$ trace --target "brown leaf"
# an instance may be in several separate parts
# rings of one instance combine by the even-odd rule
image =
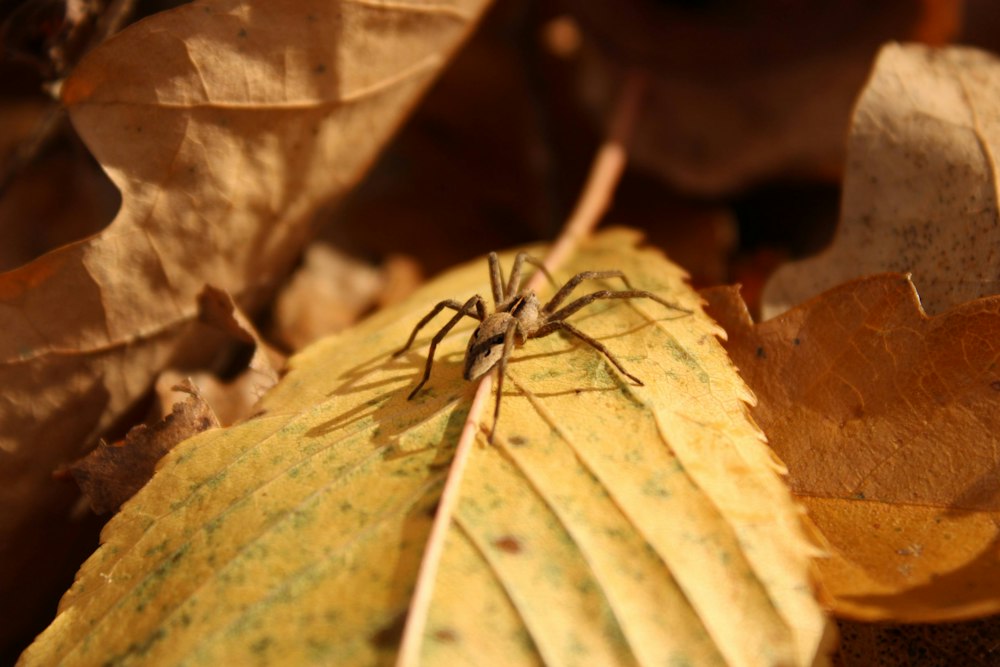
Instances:
[[[902,275],[880,275],[842,285],[772,320],[754,324],[735,288],[715,288],[702,292],[711,302],[710,312],[729,334],[727,348],[760,402],[752,412],[789,470],[791,488],[809,507],[813,519],[830,543],[831,557],[819,565],[835,611],[847,617],[904,621],[952,620],[1000,611],[1000,581],[996,576],[1000,538],[1000,457],[1000,413],[995,409],[1000,392],[999,338],[1000,298],[979,299],[932,318],[923,314],[913,285]]]
[[[264,342],[253,325],[227,292],[207,285],[198,298],[199,310],[199,321],[251,347],[252,353],[244,368],[240,368],[235,378],[226,380],[210,372],[200,371],[188,373],[183,370],[168,369],[157,378],[155,388],[162,416],[176,400],[178,391],[186,391],[184,384],[193,385],[218,418],[220,424],[228,426],[253,415],[258,401],[279,379],[279,371],[285,364],[285,357]],[[243,358],[237,349],[238,358]]]
[[[256,373],[263,386],[261,394],[277,382],[280,368],[284,365],[284,356],[264,342],[247,315],[242,311],[229,293],[207,284],[198,296],[198,320],[245,343],[253,346],[253,354],[247,365],[247,370]]]
[[[890,39],[918,38],[938,44],[956,32],[961,1],[950,0],[919,3],[903,0],[881,3],[817,3],[804,0],[772,0],[753,3],[722,3],[694,9],[681,2],[574,3],[573,8],[580,17],[584,40],[579,62],[579,95],[597,111],[604,109],[624,71],[637,66],[650,71],[651,83],[647,105],[629,156],[682,189],[702,193],[730,192],[775,175],[835,177],[843,164],[843,140],[853,104],[879,45]]]
[[[977,297],[1000,293],[1000,256],[995,252],[1000,240],[996,173],[1000,166],[1000,112],[995,102],[1000,93],[1000,61],[991,54],[968,48],[931,49],[923,46],[890,44],[882,49],[869,82],[855,109],[848,145],[848,161],[844,184],[841,225],[831,246],[819,256],[785,266],[775,273],[765,290],[763,315],[768,318],[826,289],[856,277],[884,271],[912,272],[924,309],[932,315]]]
[[[198,433],[220,425],[214,413],[193,384],[187,382],[174,388],[189,394],[186,401],[174,404],[172,412],[161,421],[151,426],[139,425],[131,429],[123,442],[112,444],[102,443],[85,457],[70,465],[69,469],[95,512],[100,514],[115,511],[151,478],[158,461],[177,444]]]

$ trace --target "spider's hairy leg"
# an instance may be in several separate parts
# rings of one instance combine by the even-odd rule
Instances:
[[[521,273],[524,262],[532,265],[541,271],[554,286],[556,284],[552,276],[542,261],[532,256],[525,252],[521,252],[516,255],[512,266],[510,278],[507,286],[506,293],[507,297],[513,296],[519,292],[521,288]]]
[[[547,315],[546,322],[552,322],[562,320],[597,300],[606,299],[616,299],[649,298],[671,309],[688,314],[693,314],[691,310],[670,302],[651,292],[643,290],[625,290],[621,291],[603,290],[579,298],[560,309]]]
[[[539,338],[561,330],[570,333],[594,348],[604,355],[619,371],[641,387],[645,384],[636,376],[628,372],[607,348],[603,344],[564,321],[553,321],[541,327],[529,337],[534,338]]]
[[[621,270],[608,270],[606,271],[587,271],[579,273],[569,279],[545,305],[542,310],[543,313],[548,314],[554,312],[558,307],[570,294],[579,284],[585,280],[594,279],[620,278],[628,290],[632,290],[633,288],[630,282]]]
[[[494,413],[494,422],[487,440],[492,444],[499,417],[506,366],[513,350],[519,325],[517,319],[511,319],[505,332],[503,351],[498,366],[496,401]]]
[[[484,301],[478,294],[470,299],[464,305],[454,300],[448,299],[439,303],[423,318],[418,323],[413,330],[405,345],[399,350],[392,354],[393,357],[398,357],[407,351],[414,341],[419,331],[446,307],[457,311],[461,314],[470,316],[482,321],[486,316],[486,310]],[[476,309],[476,314],[468,312],[473,304]]]
[[[488,256],[488,261],[489,265],[491,289],[494,301],[495,310],[505,299],[503,275],[498,256],[496,252],[490,252]]]

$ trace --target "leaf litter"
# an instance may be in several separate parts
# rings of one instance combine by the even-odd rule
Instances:
[[[678,319],[647,303],[608,303],[579,316],[578,325],[607,343],[647,386],[628,385],[594,350],[555,336],[537,340],[514,356],[496,447],[485,445],[485,424],[480,424],[435,580],[419,656],[429,664],[454,661],[658,663],[687,656],[694,664],[813,664],[826,628],[809,583],[809,560],[815,552],[779,474],[781,468],[746,415],[747,392],[715,338],[720,329],[700,313]],[[247,661],[369,663],[394,656],[455,443],[466,421],[471,386],[460,380],[467,325],[445,339],[427,390],[410,402],[405,397],[422,367],[425,347],[391,359],[415,322],[439,300],[488,290],[484,261],[477,261],[434,280],[401,305],[384,310],[351,330],[318,343],[291,359],[291,370],[263,401],[264,415],[235,427],[200,434],[169,453],[151,482],[109,523],[101,549],[86,563],[53,624],[22,657],[23,665],[106,659],[197,663]],[[694,309],[699,298],[682,283],[684,273],[653,250],[637,250],[635,234],[614,230],[583,246],[569,259],[560,276],[595,267],[627,266],[633,282]]]
[[[67,494],[52,481],[50,472],[83,454],[98,436],[128,413],[165,367],[205,365],[221,347],[196,322],[196,296],[207,283],[226,290],[249,312],[260,306],[290,267],[307,240],[317,208],[351,188],[476,21],[486,3],[472,0],[439,5],[306,0],[278,3],[255,0],[203,0],[163,12],[131,26],[87,54],[64,84],[61,95],[78,133],[122,193],[122,205],[115,220],[99,234],[61,248],[0,277],[0,381],[6,390],[0,408],[0,544],[31,543],[39,529],[50,531],[51,517],[70,514]],[[0,566],[0,587],[22,575],[5,553]]]

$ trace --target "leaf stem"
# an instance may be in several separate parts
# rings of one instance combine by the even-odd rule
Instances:
[[[423,642],[431,600],[447,533],[459,499],[462,479],[479,426],[480,417],[492,392],[493,375],[489,372],[479,384],[463,428],[442,494],[420,568],[397,660],[397,667],[412,667],[419,664],[419,654]]]
[[[595,156],[586,182],[572,214],[544,260],[545,267],[553,274],[570,257],[582,240],[589,236],[609,207],[625,166],[627,157],[626,147],[634,126],[645,85],[645,75],[633,70],[626,78],[612,118],[608,134]],[[418,665],[435,584],[447,534],[459,500],[461,484],[485,406],[492,392],[493,374],[488,373],[479,384],[463,428],[441,497],[422,560],[402,637],[396,665],[400,667],[414,667]],[[538,289],[545,274],[539,270],[527,285],[528,289]]]
[[[546,267],[552,274],[570,257],[580,242],[590,235],[610,206],[627,161],[627,146],[635,125],[646,84],[646,76],[642,71],[632,70],[627,76],[613,114],[607,137],[598,150],[580,196],[574,209],[544,261]],[[530,289],[540,289],[544,276],[539,271],[526,286]]]

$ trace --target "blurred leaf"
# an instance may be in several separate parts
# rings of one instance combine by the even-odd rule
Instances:
[[[480,439],[473,448],[434,590],[421,656],[426,664],[710,664],[812,665],[826,628],[809,583],[809,557],[813,552],[773,457],[745,412],[749,395],[715,337],[719,328],[700,313],[680,316],[654,302],[600,302],[573,320],[604,343],[647,384],[634,387],[589,347],[555,336],[532,341],[512,359],[495,447]],[[443,340],[430,383],[413,402],[405,399],[424,363],[429,331],[411,353],[392,359],[416,321],[441,299],[489,293],[485,261],[479,260],[433,281],[408,300],[294,357],[291,371],[262,402],[267,414],[236,427],[203,434],[172,450],[151,482],[108,524],[102,548],[86,563],[53,624],[24,655],[23,665],[140,659],[148,664],[214,664],[281,663],[370,664],[394,657],[435,510],[474,387],[461,381],[462,359],[471,320]],[[655,251],[635,249],[636,235],[618,230],[582,247],[560,277],[585,269],[625,267],[633,283],[696,309],[698,298],[682,281],[684,274]]]
[[[792,490],[808,507],[813,519],[831,545],[831,558],[819,561],[823,585],[833,597],[834,612],[853,618],[900,621],[940,621],[974,617],[1000,611],[1000,484],[998,480],[1000,365],[996,341],[1000,340],[1000,298],[979,299],[930,318],[922,312],[914,286],[902,275],[880,275],[841,285],[774,319],[754,324],[735,288],[714,288],[703,292],[711,302],[710,312],[730,334],[726,347],[760,402],[752,411],[778,455],[788,464]]]
[[[891,39],[919,39],[937,44],[948,40],[957,32],[962,0],[894,0],[878,3],[801,0],[765,0],[706,3],[633,0],[622,3],[573,3],[569,8],[579,16],[584,38],[576,76],[579,96],[599,114],[609,105],[624,71],[639,66],[650,73],[650,89],[645,110],[630,148],[630,157],[681,190],[711,195],[733,193],[768,178],[838,178],[844,166],[844,138],[853,105],[879,46]]]
[[[298,350],[319,339],[346,329],[378,306],[400,301],[414,291],[421,281],[419,268],[413,260],[400,255],[389,256],[383,266],[377,267],[342,253],[328,244],[318,241],[311,244],[304,254],[303,262],[275,300],[271,335],[292,350]]]
[[[52,486],[51,470],[83,453],[85,447],[137,402],[163,367],[206,360],[218,346],[195,325],[197,295],[206,283],[227,290],[244,308],[252,308],[287,270],[303,246],[317,208],[352,186],[468,31],[486,3],[466,0],[446,5],[307,0],[206,0],[185,5],[135,24],[90,53],[62,87],[75,128],[122,192],[122,207],[112,225],[98,235],[60,249],[0,278],[0,382],[5,390],[0,412],[0,544],[13,551],[25,532],[38,529],[39,516],[67,511]],[[0,561],[0,592],[13,576],[7,552]]]
[[[856,107],[848,143],[848,161],[844,184],[841,224],[832,245],[822,255],[779,268],[765,289],[763,311],[765,319],[847,280],[882,271],[911,272],[927,313],[936,314],[977,297],[1000,293],[1000,256],[996,252],[1000,239],[996,173],[1000,166],[1000,112],[995,102],[1000,92],[1000,63],[995,56],[969,48],[931,49],[923,46],[890,44],[882,49],[869,82]]]

